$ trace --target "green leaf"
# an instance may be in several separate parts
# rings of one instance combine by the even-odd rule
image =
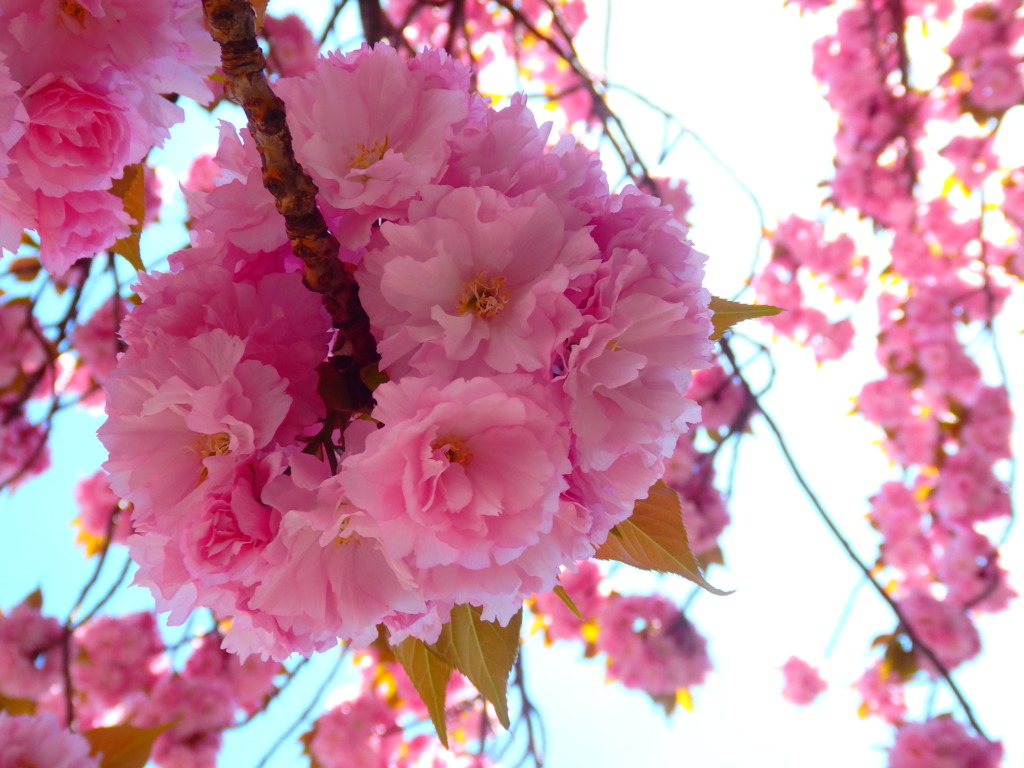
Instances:
[[[675,490],[659,480],[650,490],[647,498],[636,503],[633,514],[613,529],[618,531],[618,536],[611,535],[595,554],[598,559],[615,560],[645,570],[672,573],[683,576],[717,596],[731,593],[713,587],[703,578],[698,560],[690,549],[683,521],[680,499]]]
[[[467,605],[458,605],[452,610],[450,622],[442,628],[441,635],[434,648],[439,655],[463,673],[493,707],[500,723],[508,730],[510,726],[506,694],[508,679],[518,651],[522,618],[522,609],[513,617],[505,628],[496,622],[481,620],[481,608]]]
[[[25,715],[34,715],[36,711],[36,701],[29,699],[12,698],[0,694],[0,712],[8,714],[12,716]]]
[[[152,728],[140,728],[125,724],[91,729],[82,733],[90,745],[90,753],[95,756],[100,756],[100,768],[144,768],[149,759],[154,741],[158,736],[171,727],[172,723]]]
[[[137,271],[144,272],[145,268],[141,259],[140,240],[145,213],[145,200],[144,169],[141,162],[125,168],[121,178],[114,181],[110,190],[112,194],[122,200],[124,211],[133,219],[128,236],[117,241],[112,248],[114,252],[124,257]]]
[[[776,315],[783,311],[781,308],[765,305],[749,305],[713,296],[710,303],[710,307],[713,312],[713,332],[710,338],[714,340],[721,338],[724,332],[740,321],[760,317]]]
[[[558,596],[577,618],[584,621],[584,618],[563,586],[559,584],[554,587],[553,593]]]
[[[392,649],[426,706],[438,736],[443,745],[448,749],[445,712],[447,685],[454,667],[418,638],[410,637]]]

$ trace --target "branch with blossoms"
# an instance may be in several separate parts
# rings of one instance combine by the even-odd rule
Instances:
[[[711,311],[700,285],[702,257],[686,239],[684,204],[671,211],[633,188],[613,194],[592,155],[567,141],[550,148],[521,96],[499,111],[473,93],[477,68],[497,47],[531,67],[568,113],[606,136],[638,186],[655,190],[647,165],[574,47],[583,3],[359,2],[365,38],[396,43],[315,60],[318,45],[305,26],[265,17],[270,60],[280,78],[269,85],[248,3],[206,0],[228,91],[248,114],[248,133],[222,128],[219,150],[187,183],[192,246],[168,257],[171,272],[138,275],[139,305],[121,320],[121,290],[94,314],[110,358],[125,340],[117,371],[83,364],[84,400],[102,380],[109,419],[103,429],[113,486],[80,521],[83,544],[102,554],[129,535],[138,578],[178,623],[203,606],[217,622],[175,668],[147,613],[118,620],[95,613],[53,627],[33,598],[0,619],[0,638],[20,673],[0,684],[0,732],[11,744],[55,743],[95,765],[104,739],[137,740],[158,764],[213,760],[223,730],[255,718],[275,695],[276,659],[335,647],[339,636],[363,646],[360,692],[334,702],[301,739],[315,765],[357,757],[438,760],[440,741],[415,730],[429,721],[457,755],[486,755],[498,725],[528,730],[523,760],[543,760],[518,652],[524,600],[548,641],[571,640],[605,661],[610,679],[644,692],[667,711],[688,707],[711,667],[706,642],[684,606],[664,596],[610,592],[594,558],[682,574],[711,592],[701,566],[724,561],[717,539],[729,518],[713,477],[723,446],[740,439],[761,407],[743,366],[709,366]],[[1003,186],[1001,216],[1019,241],[1021,173],[999,171],[987,136],[950,142],[941,155],[955,166],[950,186],[982,198],[977,226],[952,221],[949,195],[918,201],[924,106],[975,117],[984,131],[1024,94],[1012,78],[1019,35],[1002,5],[967,11],[939,87],[912,89],[905,25],[916,14],[945,12],[873,0],[846,4],[815,65],[841,118],[832,205],[872,219],[893,234],[892,262],[874,269],[849,237],[833,238],[822,224],[791,216],[770,232],[771,258],[751,283],[760,298],[790,310],[768,321],[775,332],[810,347],[821,364],[844,356],[854,342],[852,315],[877,272],[902,279],[881,289],[879,351],[886,378],[864,388],[857,408],[884,431],[884,449],[903,470],[872,499],[871,521],[885,537],[875,568],[896,574],[894,594],[883,592],[871,567],[856,561],[897,614],[897,630],[876,640],[885,656],[859,683],[865,709],[898,725],[891,764],[933,738],[992,765],[1000,745],[969,737],[950,717],[905,723],[898,691],[916,675],[945,677],[978,733],[982,732],[949,673],[979,648],[970,616],[1003,608],[1012,595],[982,525],[1010,512],[997,463],[1008,459],[1009,403],[1005,385],[985,385],[952,320],[989,329],[1021,270],[1011,248],[990,243],[982,224],[992,180]],[[94,282],[77,262],[108,249],[137,267],[144,157],[179,115],[157,87],[205,100],[216,55],[196,9],[134,7],[95,17],[91,6],[69,3],[4,26],[0,76],[0,246],[14,250],[24,228],[39,234],[22,246],[72,287],[72,308],[56,326],[35,326],[16,301],[4,305],[19,343],[26,337],[48,360],[0,365],[0,404],[16,402],[46,382],[55,408],[59,344],[86,359],[90,341],[76,309]],[[142,640],[124,653],[145,674],[113,692],[96,681],[129,674],[103,644],[128,631]],[[822,683],[804,664],[786,664],[787,697],[809,701]],[[30,439],[14,435],[20,477],[37,470]],[[54,39],[33,47],[6,29],[39,29]],[[124,720],[83,740],[65,729],[110,723],[115,711]],[[522,718],[515,724],[505,691],[513,669]],[[411,55],[427,39],[468,64],[470,72],[436,49]],[[831,293],[806,289],[820,275]],[[664,200],[686,188],[658,185]]]

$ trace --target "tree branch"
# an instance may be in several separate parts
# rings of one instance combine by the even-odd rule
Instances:
[[[367,316],[360,303],[352,266],[339,261],[339,243],[330,232],[316,202],[317,187],[295,158],[284,104],[271,89],[264,72],[265,60],[256,40],[255,14],[248,0],[203,0],[203,8],[212,37],[221,47],[223,68],[227,81],[227,91],[243,108],[248,120],[248,128],[256,143],[261,159],[264,185],[274,197],[277,209],[284,216],[287,235],[294,253],[305,265],[303,280],[308,288],[322,295],[324,305],[344,338],[344,353],[356,370],[379,360]]]

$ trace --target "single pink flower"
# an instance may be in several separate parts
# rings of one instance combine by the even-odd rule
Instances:
[[[117,240],[128,235],[131,219],[125,211],[121,200],[103,190],[68,191],[57,198],[40,194],[36,195],[37,227],[40,241],[40,258],[45,268],[54,276],[63,276],[78,259],[91,257],[114,244]]]
[[[90,755],[90,744],[82,735],[70,732],[53,715],[45,714],[37,716],[12,716],[0,711],[0,768],[98,768],[99,762],[97,758]]]
[[[968,734],[964,727],[950,716],[946,715],[933,718],[923,723],[907,723],[898,728],[894,744],[889,749],[888,768],[999,768],[1003,754],[1002,743],[988,741],[981,737]]]
[[[670,600],[657,594],[642,596],[628,596],[614,595],[608,600],[600,617],[598,648],[608,656],[608,675],[620,681],[627,687],[642,690],[654,696],[674,695],[678,689],[702,684],[712,667],[706,648],[706,640]]]
[[[522,377],[458,379],[442,387],[430,380],[406,378],[376,389],[377,406],[372,414],[385,425],[367,438],[365,451],[346,458],[339,478],[350,501],[366,515],[352,520],[356,532],[377,538],[387,556],[408,563],[428,599],[482,605],[485,617],[507,621],[530,593],[552,589],[559,565],[568,560],[563,534],[555,523],[563,515],[561,493],[566,487],[565,474],[569,471],[567,430],[550,408],[527,396]]]
[[[794,656],[787,660],[781,669],[784,677],[783,697],[794,704],[804,706],[811,704],[817,697],[827,687],[827,683],[820,676],[817,669],[805,661]]]
[[[393,377],[415,369],[420,375],[472,376],[521,370],[543,374],[551,368],[553,357],[580,322],[580,313],[565,295],[572,278],[595,265],[596,247],[585,231],[568,231],[555,206],[541,194],[531,202],[512,201],[488,188],[461,188],[443,193],[429,215],[413,215],[408,225],[385,224],[381,233],[389,244],[381,250],[370,250],[364,259],[365,272],[360,273],[361,296],[379,340],[382,364]]]
[[[169,336],[158,355],[127,354],[121,366],[108,379],[107,421],[98,431],[111,456],[105,464],[115,493],[135,504],[135,524],[141,531],[153,528],[153,515],[163,515],[187,496],[202,492],[201,486],[209,477],[218,482],[227,476],[234,466],[268,445],[288,411],[291,399],[286,393],[286,383],[273,368],[253,360],[242,360],[246,343],[218,328],[187,340]]]
[[[287,105],[296,157],[316,181],[323,203],[337,210],[350,210],[374,216],[391,211],[402,211],[421,189],[439,179],[449,152],[446,141],[454,124],[466,117],[471,99],[465,88],[454,88],[443,82],[451,76],[431,77],[436,70],[457,69],[455,63],[435,55],[429,59],[434,65],[427,67],[422,59],[417,69],[402,59],[393,48],[380,44],[341,56],[337,55],[318,60],[316,69],[302,78],[281,79],[278,90]]]

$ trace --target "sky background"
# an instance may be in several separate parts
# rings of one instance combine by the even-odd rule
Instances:
[[[802,497],[763,424],[755,420],[752,437],[743,441],[730,510],[734,522],[722,537],[727,567],[710,569],[711,583],[737,592],[725,598],[701,594],[687,613],[706,637],[715,668],[704,686],[693,689],[696,710],[667,717],[641,693],[606,684],[600,661],[581,662],[578,645],[544,646],[536,636],[524,647],[530,694],[547,722],[549,768],[699,765],[717,768],[776,765],[792,768],[871,768],[884,765],[893,730],[875,720],[857,720],[858,695],[849,687],[871,662],[870,638],[892,630],[895,623]],[[823,193],[817,184],[830,175],[834,118],[811,75],[811,43],[826,25],[771,0],[734,0],[730,2],[633,0],[612,3],[608,77],[649,97],[676,115],[755,193],[769,225],[792,212],[816,217]],[[869,350],[819,368],[809,353],[783,341],[772,344],[779,375],[764,405],[780,424],[805,475],[865,560],[874,560],[878,539],[865,521],[868,497],[895,474],[877,448],[879,433],[850,412],[852,395],[879,372]],[[42,585],[47,613],[63,617],[91,569],[73,546],[73,484],[96,469],[105,456],[93,434],[99,418],[76,411],[58,421],[51,472],[0,498],[5,534],[0,539],[0,609]],[[695,140],[684,139],[656,174],[686,178],[695,201],[691,238],[709,256],[707,284],[714,294],[729,296],[738,292],[755,256],[760,227],[754,205],[733,179]],[[954,675],[989,734],[1004,741],[1007,767],[1024,763],[1024,734],[1020,727],[1024,611],[1015,603],[1009,612],[980,618],[984,654]],[[229,734],[220,766],[252,766],[301,709],[330,668],[331,659],[318,659],[255,727]],[[811,708],[794,707],[782,699],[780,665],[794,653],[819,666],[830,687]],[[159,161],[180,177],[197,148],[213,148],[217,136],[208,123],[179,128]],[[647,158],[657,154],[663,131],[661,119],[625,95],[613,101]],[[1021,303],[1019,295],[1004,316],[1002,335],[1018,412],[1023,377],[1010,345],[1020,343]],[[578,42],[585,63],[602,66],[603,3],[591,3],[592,15]],[[1002,553],[1018,592],[1024,560],[1019,531],[1014,531]],[[149,234],[149,253],[167,253],[184,243],[179,229]],[[146,609],[148,593],[128,588],[110,608],[115,612]],[[270,2],[270,12],[279,15],[299,5],[312,19],[324,18],[324,2]],[[267,765],[283,768],[308,764],[293,741]],[[923,683],[912,688],[912,715],[923,716],[933,687]],[[635,574],[620,582],[620,591],[641,591],[659,582],[649,574]],[[660,581],[660,588],[682,601],[690,592],[687,581]],[[936,714],[955,709],[941,686],[930,710]],[[857,328],[867,336],[872,308],[866,301]],[[163,218],[180,218],[180,201],[171,201]],[[116,551],[107,571],[117,573],[125,555]],[[756,328],[745,329],[767,342],[772,337]],[[193,109],[190,123],[205,116]]]

